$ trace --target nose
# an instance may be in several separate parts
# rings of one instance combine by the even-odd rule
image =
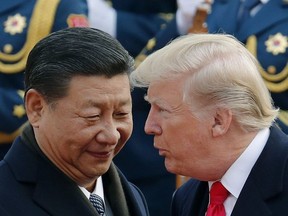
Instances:
[[[117,129],[117,127],[115,127],[114,123],[110,122],[112,123],[105,123],[102,128],[96,136],[96,139],[98,143],[102,143],[108,145],[113,145],[117,144],[120,138],[120,133]]]
[[[160,135],[162,132],[162,130],[159,124],[157,123],[155,114],[150,110],[150,111],[147,118],[145,125],[145,128],[144,129],[146,134],[151,135]]]

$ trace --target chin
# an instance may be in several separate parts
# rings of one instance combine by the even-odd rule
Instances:
[[[171,163],[168,162],[166,158],[165,161],[165,165],[166,169],[168,172],[176,174],[176,171],[175,166],[172,166]]]

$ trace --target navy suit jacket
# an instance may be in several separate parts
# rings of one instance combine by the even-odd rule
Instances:
[[[93,207],[77,185],[46,158],[37,153],[25,144],[19,136],[13,144],[6,156],[0,163],[0,216],[36,215],[41,216],[51,215],[56,216],[92,216],[98,215]],[[119,176],[121,184],[131,216],[144,216],[149,215],[147,205],[143,195],[137,187],[127,181],[114,164],[112,164],[107,173],[102,176],[105,195],[110,205],[115,216],[122,216],[118,211],[121,201],[117,200],[117,187],[112,190],[112,187],[115,176]]]
[[[271,134],[263,150],[251,171],[245,183],[233,210],[231,216],[280,216],[287,215],[288,209],[288,137],[276,127],[271,127]],[[192,179],[191,179],[176,191],[173,197],[172,208],[172,216],[186,216],[190,215],[197,216],[204,216],[207,208],[209,197],[208,183]]]

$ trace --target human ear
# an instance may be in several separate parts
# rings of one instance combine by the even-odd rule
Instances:
[[[231,124],[232,118],[232,113],[230,109],[221,108],[217,108],[215,113],[214,116],[214,124],[212,127],[212,133],[213,137],[216,137],[224,135],[228,130]]]
[[[44,107],[45,101],[43,97],[37,90],[33,89],[29,89],[26,93],[25,98],[25,105],[27,116],[29,120],[29,121],[33,127],[39,127],[39,120],[41,119],[42,111]]]

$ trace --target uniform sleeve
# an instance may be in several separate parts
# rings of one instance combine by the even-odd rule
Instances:
[[[117,11],[117,28],[116,32],[117,38],[120,42],[129,52],[135,58],[142,50],[150,39],[153,38],[165,29],[168,24],[170,27],[170,23],[174,18],[174,13],[164,14],[138,14],[121,11]],[[169,34],[173,34],[171,31]],[[175,25],[176,32],[177,30]],[[129,26],[129,28],[126,27]]]
[[[137,56],[135,60],[136,64],[137,65],[138,65],[150,54],[159,49],[160,49],[166,45],[171,41],[181,35],[179,34],[176,21],[176,18],[173,18],[162,30],[157,33],[154,37],[150,38],[144,47],[141,51]]]

